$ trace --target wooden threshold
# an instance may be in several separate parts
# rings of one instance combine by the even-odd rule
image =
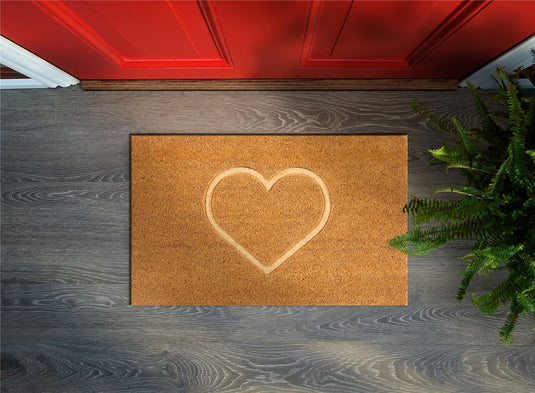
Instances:
[[[82,90],[209,90],[221,91],[228,90],[392,90],[396,91],[405,90],[457,90],[458,81],[454,79],[190,79],[142,79],[138,80],[81,80],[81,86]]]

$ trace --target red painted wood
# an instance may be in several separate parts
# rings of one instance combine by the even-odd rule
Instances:
[[[298,78],[460,78],[535,33],[535,1],[489,1],[322,1],[228,1],[224,0],[198,1],[126,1],[1,1],[1,29],[3,35],[81,79]]]
[[[376,2],[361,1],[330,1],[315,3],[310,14],[310,27],[307,31],[302,65],[312,67],[398,68],[405,69],[409,67],[408,59],[413,51],[427,38],[440,23],[451,15],[459,5],[459,2],[416,1],[382,1],[380,8]]]

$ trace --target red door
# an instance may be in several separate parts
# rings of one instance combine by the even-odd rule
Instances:
[[[464,76],[535,33],[535,1],[327,1],[319,0],[299,1],[233,1],[217,0],[161,1],[3,1],[1,5],[1,31],[3,35],[80,79],[299,78],[459,78]]]

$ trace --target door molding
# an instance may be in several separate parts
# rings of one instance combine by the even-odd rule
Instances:
[[[0,63],[14,70],[31,78],[34,82],[22,82],[20,87],[17,87],[16,82],[2,83],[2,88],[17,88],[46,87],[54,88],[59,86],[66,87],[78,84],[79,80],[67,73],[25,49],[3,36],[0,36]],[[16,79],[14,81],[21,81]]]

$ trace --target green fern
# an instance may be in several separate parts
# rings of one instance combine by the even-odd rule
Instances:
[[[453,200],[443,201],[432,199],[413,197],[406,206],[404,211],[412,214],[411,219],[413,223],[419,225],[441,220],[446,221],[452,221],[461,219],[466,220],[467,218],[480,219],[484,217],[500,206],[501,201],[486,200],[482,200],[477,197],[469,198],[465,198],[461,200]],[[452,192],[456,192],[454,187]],[[445,190],[437,190],[440,192]]]
[[[497,311],[501,304],[505,305],[510,300],[515,300],[516,296],[511,299],[511,293],[521,293],[528,288],[531,282],[534,281],[517,273],[512,270],[506,280],[486,294],[472,297],[472,303],[476,305],[481,312],[491,314]],[[515,309],[511,309],[511,311],[515,312],[520,310]],[[516,309],[518,306],[518,302],[515,302]]]
[[[479,274],[488,277],[498,270],[507,271],[508,275],[504,281],[487,293],[472,296],[472,302],[483,313],[494,313],[502,306],[509,305],[509,314],[500,332],[500,337],[507,346],[512,342],[515,326],[519,318],[529,314],[535,314],[535,99],[526,96],[520,87],[518,80],[521,69],[509,74],[499,69],[493,77],[498,86],[496,93],[484,103],[474,86],[469,85],[481,118],[480,128],[466,128],[457,119],[440,116],[432,112],[421,101],[413,101],[412,109],[430,126],[451,135],[453,139],[440,148],[429,150],[433,158],[432,164],[442,165],[446,170],[458,170],[466,179],[466,183],[449,187],[435,191],[431,198],[412,196],[403,211],[411,217],[412,226],[409,231],[390,240],[389,245],[411,256],[422,255],[444,246],[454,240],[474,241],[472,251],[460,259],[466,264],[457,295],[459,302],[463,299],[474,277]],[[438,200],[433,197],[438,193],[453,193],[462,199]]]
[[[507,318],[505,323],[500,331],[500,336],[506,345],[510,345],[513,340],[514,330],[518,317],[520,313],[519,311],[510,311]],[[512,305],[511,308],[517,308]]]

